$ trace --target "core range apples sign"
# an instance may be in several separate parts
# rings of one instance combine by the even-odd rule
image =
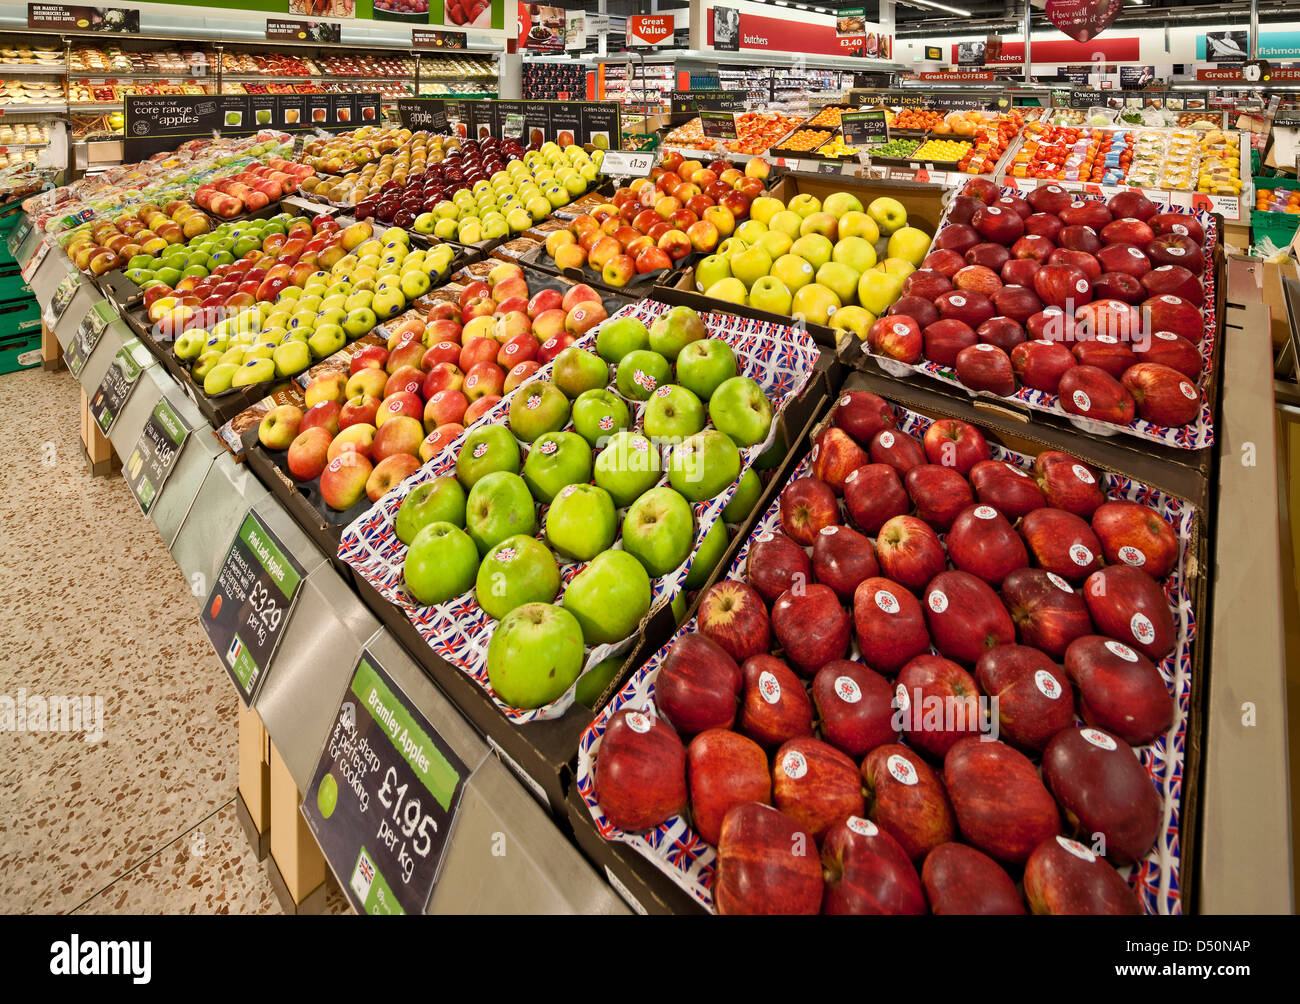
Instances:
[[[631,846],[704,907],[719,912],[931,912],[1177,913],[1182,911],[1180,826],[1184,746],[1191,696],[1192,597],[1187,568],[1198,515],[1189,504],[1122,476],[1101,472],[1058,450],[1031,458],[991,444],[974,426],[893,407],[873,393],[845,391],[832,418],[721,580],[703,593],[695,617],[649,660],[580,739],[576,789],[603,838]],[[790,839],[801,835],[810,849],[807,873],[789,860]],[[1024,873],[1024,900],[1012,881]]]

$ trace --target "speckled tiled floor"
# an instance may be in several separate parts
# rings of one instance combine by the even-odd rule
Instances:
[[[120,474],[91,478],[78,442],[78,389],[70,374],[32,370],[0,376],[0,441],[7,444],[0,517],[0,695],[95,695],[103,699],[103,740],[89,744],[84,734],[0,730],[0,912],[90,911],[241,913],[280,912],[270,884],[239,829],[232,804],[237,782],[236,694],[198,625],[196,603],[151,522],[140,513]],[[332,906],[346,909],[335,893]]]

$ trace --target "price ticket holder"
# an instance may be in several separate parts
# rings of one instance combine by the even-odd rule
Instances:
[[[197,408],[162,368],[150,369],[148,376],[161,390],[155,409],[165,404],[188,432],[162,484],[154,486],[155,497],[148,509],[148,514],[168,548],[172,548],[182,524],[214,462],[224,451],[219,443],[209,432],[207,422]],[[134,445],[124,458],[124,476],[131,480],[131,458],[135,449]]]

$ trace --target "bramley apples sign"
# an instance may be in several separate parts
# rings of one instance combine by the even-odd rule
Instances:
[[[1078,42],[1086,42],[1097,37],[1116,20],[1124,0],[1046,0],[1045,12],[1052,24]]]

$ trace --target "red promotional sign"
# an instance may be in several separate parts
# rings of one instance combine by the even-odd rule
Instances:
[[[1121,9],[1123,0],[1046,0],[1046,15],[1053,25],[1078,42],[1085,42],[1098,36],[1115,21]]]
[[[1197,70],[1197,79],[1205,81],[1227,81],[1232,82],[1244,80],[1242,67],[1238,66],[1234,68],[1225,67],[1213,68],[1202,68]],[[1269,81],[1293,81],[1300,80],[1300,69],[1288,69],[1275,67],[1269,70]]]
[[[667,40],[671,40],[674,32],[674,18],[672,14],[665,15],[647,15],[627,16],[626,21],[626,39],[628,44],[657,45]]]
[[[925,81],[950,82],[991,82],[994,78],[994,73],[990,71],[924,71],[915,75],[917,79]]]
[[[856,55],[854,47],[865,40],[861,37],[838,38],[835,24],[820,24],[747,14],[742,12],[739,18],[739,48],[786,52],[800,52],[812,55]],[[881,51],[879,41],[890,36],[878,36],[878,50],[873,52],[870,43],[865,43],[865,55],[869,58],[888,58],[888,53]],[[713,20],[707,19],[708,45],[714,45]]]
[[[1115,62],[1140,60],[1140,40],[1135,37],[1110,38],[1083,43],[1065,40],[1051,41],[1034,41],[1032,45],[1032,58],[1035,63],[1091,63],[1094,59]],[[988,65],[998,66],[1024,64],[1024,43],[1004,40],[1000,52],[995,60],[986,60]],[[953,44],[951,60],[955,65],[958,60],[958,46]]]

